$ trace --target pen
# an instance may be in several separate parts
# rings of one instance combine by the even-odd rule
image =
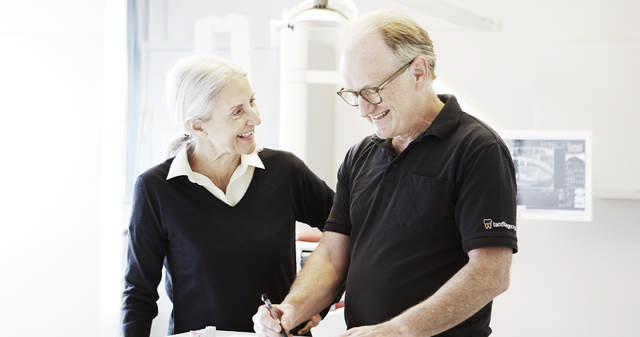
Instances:
[[[264,303],[271,314],[275,319],[275,316],[272,310],[272,305],[270,300],[267,294],[265,293],[264,292],[261,296],[261,299],[263,303]],[[288,337],[281,323],[280,324],[281,330],[280,332],[282,337]]]

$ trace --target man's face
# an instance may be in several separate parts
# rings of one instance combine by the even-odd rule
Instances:
[[[407,70],[400,74],[390,82],[379,92],[382,100],[379,104],[372,104],[360,97],[358,109],[362,118],[368,119],[375,127],[377,136],[381,138],[391,138],[405,135],[411,132],[416,117],[412,103],[416,98],[416,88],[411,78],[412,67],[410,65]],[[402,66],[386,45],[379,34],[368,34],[357,40],[353,40],[346,48],[341,60],[341,73],[345,88],[358,91],[366,87],[375,87],[379,85]]]

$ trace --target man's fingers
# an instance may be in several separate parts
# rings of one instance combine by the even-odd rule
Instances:
[[[254,330],[258,336],[271,337],[280,337],[280,332],[281,328],[279,322],[277,318],[273,317],[268,309],[264,305],[259,307],[257,312],[252,318],[254,325]]]
[[[313,325],[311,321],[308,321],[305,326],[298,330],[297,334],[300,335],[304,335],[312,329],[315,325]]]
[[[316,314],[308,321],[306,323],[302,328],[298,330],[298,334],[303,335],[310,331],[311,329],[312,328],[318,325],[322,319],[322,317],[318,314]]]
[[[311,320],[315,325],[313,326],[317,326],[322,320],[322,318],[320,314],[314,314],[316,315],[312,316]]]

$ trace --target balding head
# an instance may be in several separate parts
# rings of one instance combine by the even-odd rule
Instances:
[[[345,48],[351,48],[357,45],[361,45],[361,41],[366,41],[372,35],[380,35],[387,46],[395,58],[396,65],[401,65],[422,54],[427,61],[429,72],[429,76],[432,80],[436,78],[435,71],[435,65],[436,57],[434,51],[433,44],[427,32],[413,20],[407,16],[399,13],[387,10],[379,10],[367,14],[363,16],[351,26],[348,39]]]

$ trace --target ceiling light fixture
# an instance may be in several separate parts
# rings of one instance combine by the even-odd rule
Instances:
[[[357,15],[357,9],[354,3],[349,0],[338,0],[329,2],[329,0],[308,0],[301,3],[290,11],[287,17],[287,27],[293,30],[296,24],[301,23],[310,23],[316,25],[334,25],[337,23],[345,23]]]

